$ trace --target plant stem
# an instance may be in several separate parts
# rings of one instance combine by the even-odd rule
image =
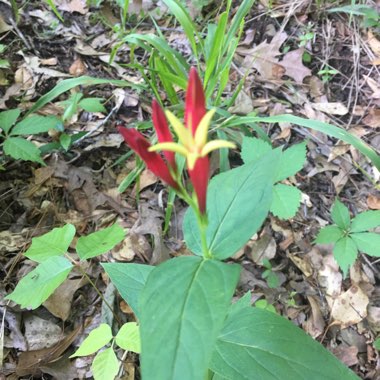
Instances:
[[[120,327],[123,324],[116,314],[111,306],[107,301],[91,279],[85,271],[80,265],[80,263],[73,260],[69,255],[65,254],[65,255],[71,262],[75,263],[75,265],[79,270],[83,276],[87,279],[89,283],[94,289],[97,293],[101,299],[110,310],[112,312],[113,316],[119,325]]]
[[[207,242],[207,238],[206,234],[208,222],[206,216],[198,214],[197,216],[198,226],[200,231],[201,243],[203,254],[203,256],[207,259],[211,259],[212,255],[209,250]],[[199,209],[195,211],[199,213]]]
[[[197,220],[198,227],[200,232],[201,244],[203,255],[206,259],[212,258],[212,254],[210,252],[208,248],[206,232],[208,224],[207,215],[202,215],[199,210],[197,202],[188,194],[186,190],[183,186],[180,180],[176,180],[179,186],[179,190],[175,190],[178,196],[182,198],[193,210],[196,216]]]

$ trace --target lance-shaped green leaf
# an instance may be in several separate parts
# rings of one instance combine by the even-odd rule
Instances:
[[[19,159],[27,161],[37,162],[43,165],[45,165],[40,155],[40,151],[36,145],[32,142],[22,138],[18,137],[10,137],[5,140],[3,147],[5,154],[10,156],[15,159]]]
[[[111,328],[108,324],[102,323],[96,328],[91,331],[87,338],[83,341],[78,349],[75,353],[70,356],[70,358],[74,357],[91,355],[97,351],[110,342],[113,337],[112,333]]]
[[[83,236],[79,238],[76,246],[76,250],[79,256],[82,260],[87,259],[106,253],[125,238],[125,233],[123,228],[116,222],[114,225],[98,231],[86,236]]]
[[[285,318],[263,309],[249,307],[243,310],[239,309],[229,314],[222,331],[218,338],[211,362],[211,369],[224,378],[231,380],[249,380],[254,379],[277,380],[335,380],[339,379],[350,380],[358,380],[357,376],[347,368],[326,349]]]
[[[353,240],[348,236],[342,238],[338,240],[334,247],[333,252],[334,257],[342,270],[345,276],[347,275],[348,269],[352,266],[356,259],[358,254],[357,248]]]
[[[341,202],[337,199],[336,199],[332,207],[331,212],[331,216],[335,224],[339,227],[344,230],[347,230],[350,225],[350,214],[348,208]]]
[[[379,257],[380,255],[380,233],[364,232],[362,233],[355,233],[350,235],[359,250],[367,254],[372,256]]]
[[[104,269],[119,292],[121,296],[128,304],[139,319],[140,315],[140,310],[138,305],[141,292],[144,287],[150,272],[155,268],[152,266],[139,264],[119,263],[101,263]]]
[[[207,211],[209,223],[207,230],[207,242],[211,254],[220,259],[224,259],[234,254],[249,240],[260,227],[267,216],[271,205],[273,184],[282,153],[279,149],[268,153],[256,162],[245,164],[240,167],[221,174],[213,178],[210,183],[207,195]],[[186,213],[183,226],[186,243],[190,250],[198,255],[202,255],[201,241],[198,226],[194,212],[189,208]]]
[[[28,308],[35,309],[41,305],[67,277],[73,266],[66,258],[58,256],[59,257],[52,257],[41,263],[36,268],[23,278],[20,281],[13,292],[5,298],[9,299],[19,304],[23,308]]]
[[[114,380],[119,370],[120,365],[115,353],[112,347],[110,347],[99,353],[95,357],[91,367],[93,374],[95,380]]]
[[[204,380],[213,348],[222,327],[239,275],[240,269],[237,265],[229,265],[215,260],[204,260],[199,257],[190,256],[178,258],[165,262],[154,269],[149,276],[141,296],[140,303],[141,316],[140,323],[142,347],[142,378],[148,379],[183,380]]]
[[[354,218],[352,219],[351,224],[350,232],[362,232],[375,228],[375,227],[380,226],[380,210],[368,210],[370,211],[363,212],[359,214]]]
[[[8,133],[10,129],[16,122],[21,112],[18,108],[10,110],[0,112],[0,129],[1,129],[6,133]]]
[[[317,244],[326,244],[335,243],[344,236],[344,231],[337,226],[333,225],[331,226],[327,226],[321,229],[318,234],[315,240],[316,245]]]
[[[31,135],[40,133],[47,132],[52,129],[57,129],[62,123],[57,117],[51,116],[32,115],[27,117],[18,123],[11,131],[11,135],[27,135],[31,134]]]
[[[73,239],[75,235],[75,228],[72,224],[68,224],[62,227],[55,228],[51,231],[43,235],[38,237],[32,238],[32,243],[30,247],[24,254],[27,257],[33,260],[38,262],[42,262],[47,259],[54,256],[60,256],[64,255],[67,251],[69,246]]]

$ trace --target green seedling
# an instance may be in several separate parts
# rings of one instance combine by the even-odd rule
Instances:
[[[332,206],[331,215],[332,219],[335,224],[322,228],[315,239],[315,243],[322,244],[334,244],[333,252],[334,257],[346,277],[349,269],[353,264],[357,258],[359,251],[374,257],[380,257],[380,234],[376,232],[369,232],[380,225],[380,211],[371,210],[360,213],[351,220],[350,213],[347,207],[337,199]]]

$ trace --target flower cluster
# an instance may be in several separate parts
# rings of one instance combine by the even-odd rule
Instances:
[[[119,127],[120,132],[129,146],[138,154],[152,172],[177,191],[181,188],[175,160],[175,152],[186,157],[188,171],[197,199],[199,212],[203,215],[206,211],[206,196],[209,177],[209,161],[208,154],[215,149],[224,148],[233,148],[235,144],[222,140],[215,140],[207,142],[208,129],[215,110],[206,111],[205,98],[202,84],[195,68],[191,68],[185,102],[185,125],[170,112],[166,110],[166,115],[154,99],[152,107],[153,113],[153,124],[157,134],[158,144],[152,146],[139,132],[134,129]],[[173,137],[168,126],[167,119],[169,120],[178,138],[178,143],[174,142]],[[166,161],[161,157],[158,151],[162,151]]]

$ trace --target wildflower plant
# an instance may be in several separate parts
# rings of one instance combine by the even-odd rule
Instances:
[[[240,265],[221,262],[237,253],[258,229],[273,208],[274,192],[278,192],[276,183],[300,170],[305,154],[305,144],[284,152],[279,148],[273,149],[269,146],[252,156],[245,146],[243,165],[218,175],[209,181],[209,152],[221,148],[235,148],[233,143],[223,140],[208,140],[208,131],[215,110],[207,111],[202,84],[195,68],[191,68],[186,94],[184,124],[171,112],[164,110],[153,100],[153,124],[156,131],[158,143],[153,145],[137,130],[119,126],[119,130],[126,142],[140,157],[149,169],[171,188],[190,206],[185,215],[183,227],[186,244],[194,255],[177,257],[154,267],[146,265],[114,263],[102,265],[123,297],[133,309],[139,321],[141,341],[141,367],[143,379],[246,379],[250,378],[271,379],[319,379],[323,378],[356,379],[357,377],[320,345],[283,317],[264,309],[251,306],[250,293],[232,305],[231,300],[239,278]],[[186,186],[176,162],[176,154],[185,157],[192,190]],[[169,128],[169,123],[176,134],[177,142]]]
[[[185,114],[185,125],[170,111],[163,112],[157,101],[153,100],[152,108],[153,112],[153,123],[159,143],[152,146],[138,131],[119,126],[119,130],[127,143],[140,157],[151,171],[174,189],[176,193],[191,206],[196,215],[201,233],[203,254],[208,258],[209,254],[206,241],[205,230],[207,225],[206,206],[207,187],[209,180],[209,160],[208,155],[211,151],[222,148],[235,148],[234,144],[224,140],[214,140],[207,142],[209,128],[215,109],[206,112],[205,98],[202,84],[194,66],[190,71],[188,88],[186,93]],[[193,193],[191,196],[184,186],[175,159],[175,152],[186,158],[188,172],[193,188]],[[178,138],[178,143],[174,141],[167,122],[166,116]],[[161,150],[166,161],[159,155]]]

